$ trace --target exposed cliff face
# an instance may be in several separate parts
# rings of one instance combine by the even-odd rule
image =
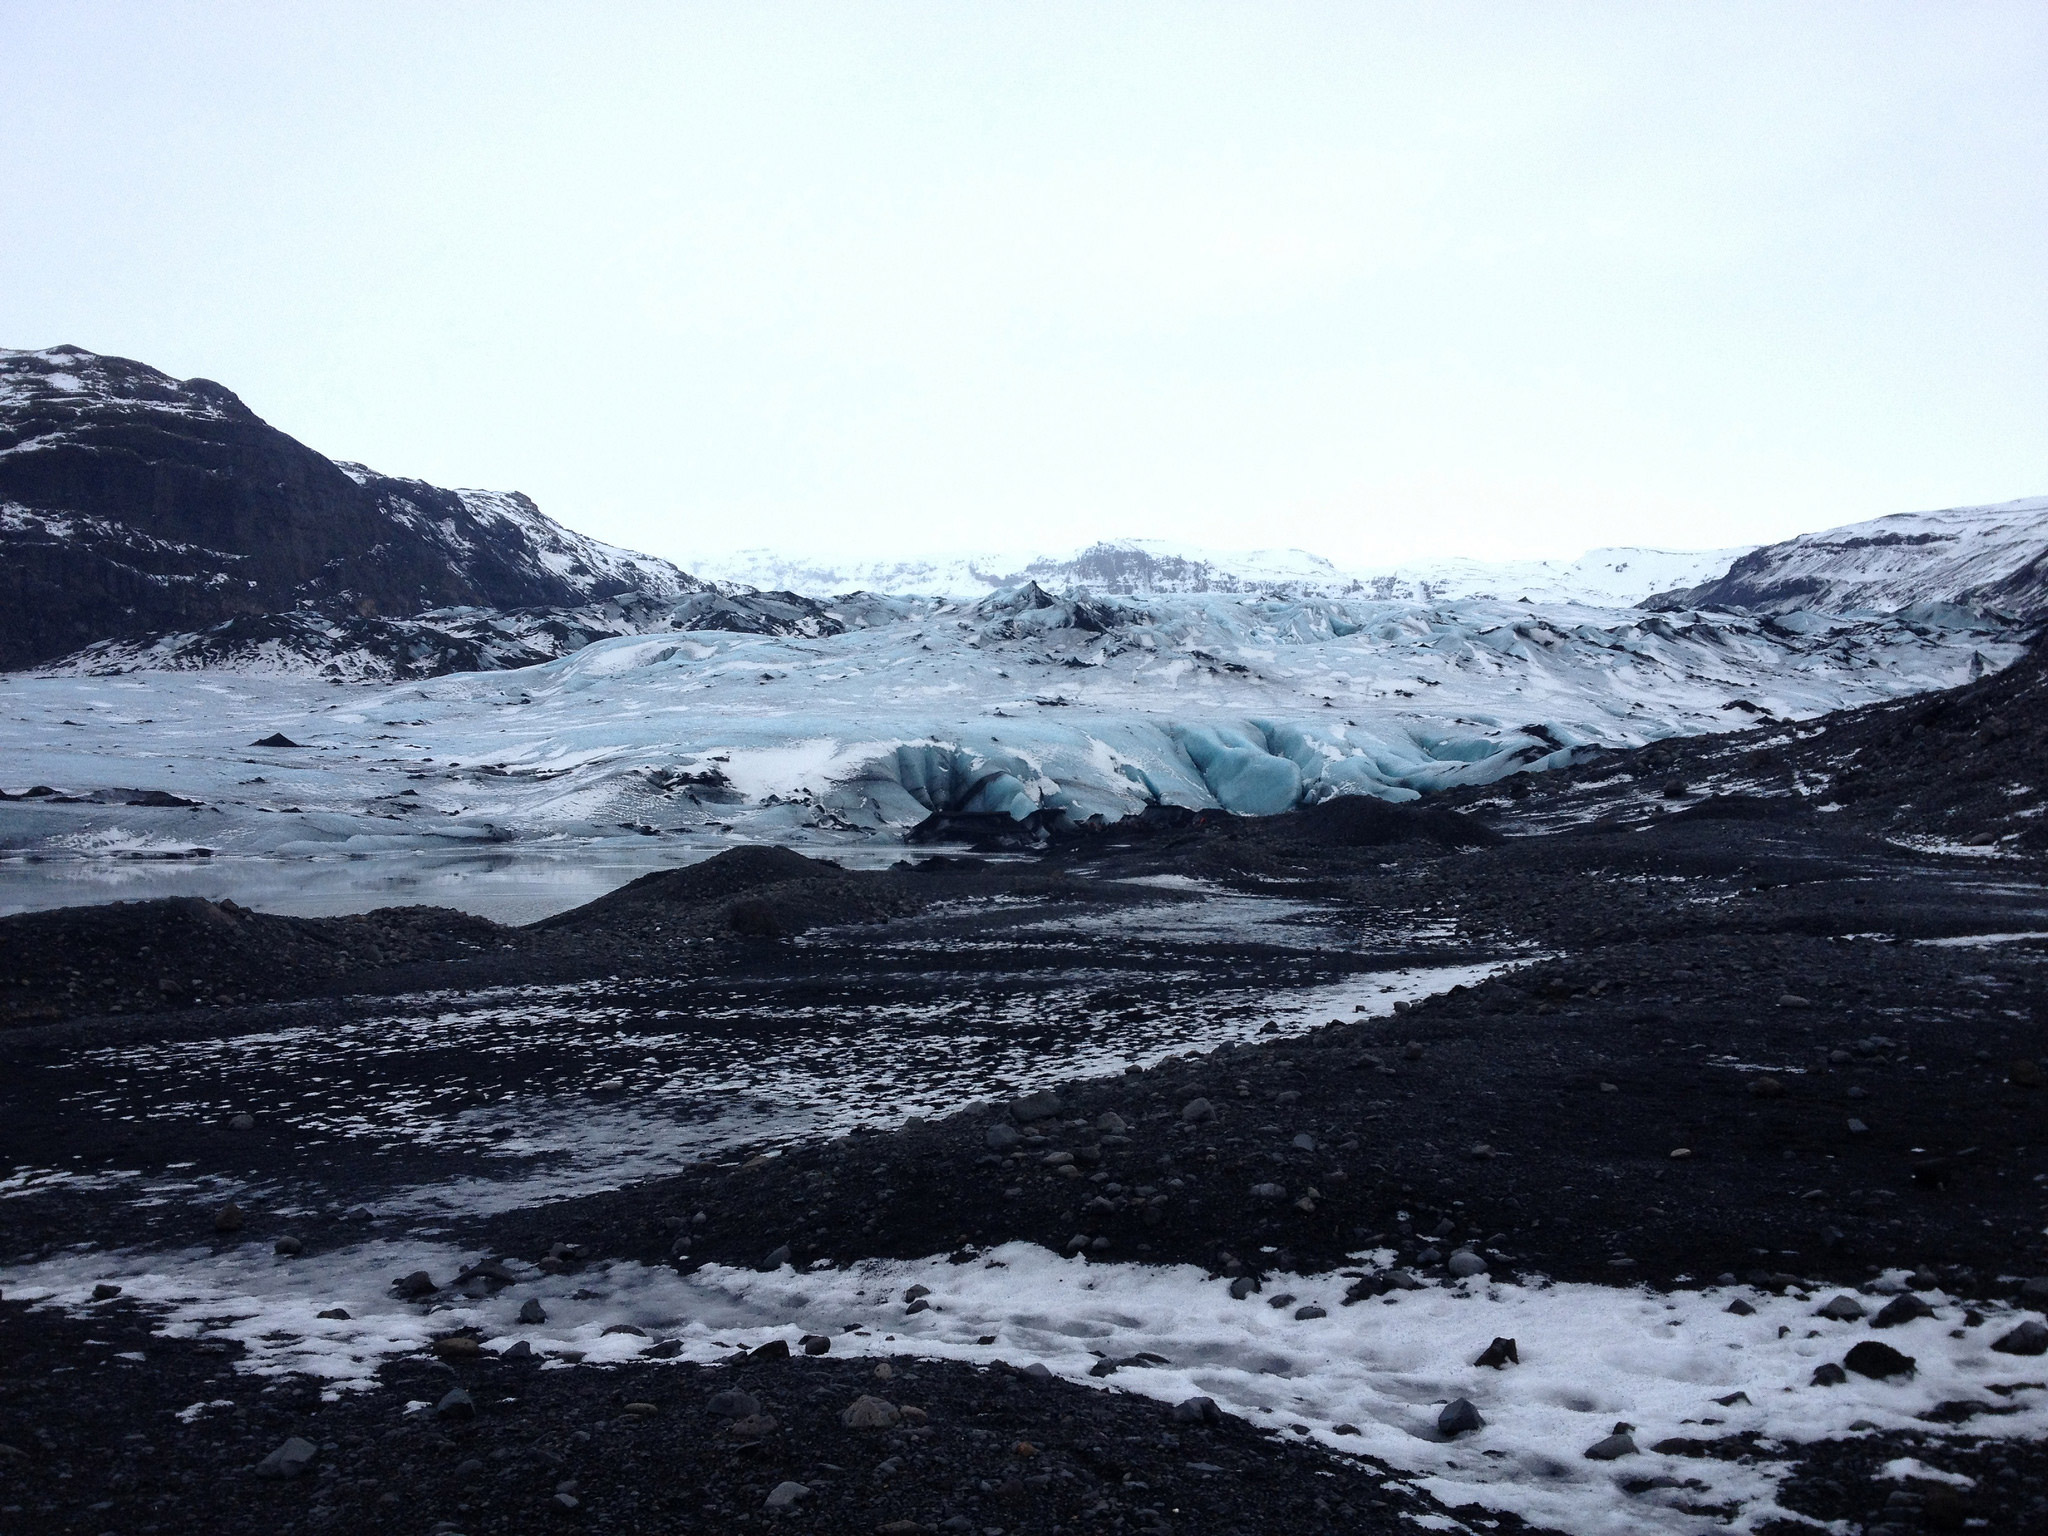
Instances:
[[[396,618],[447,607],[563,608],[634,595],[672,600],[703,585],[667,563],[588,540],[550,521],[525,496],[449,490],[339,465],[265,423],[225,387],[203,379],[179,381],[141,363],[62,346],[42,351],[0,351],[0,668],[35,664],[102,640],[201,629],[227,620],[310,608],[329,617]]]

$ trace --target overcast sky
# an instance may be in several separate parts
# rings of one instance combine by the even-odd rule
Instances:
[[[1229,548],[1294,544],[1359,564],[1439,554],[1572,555],[1599,543],[1728,546],[1891,511],[2048,493],[2048,4],[1930,3],[1125,4],[315,5],[0,3],[0,345],[76,344],[223,381],[270,421],[328,454],[447,484],[523,489],[570,526],[678,559],[751,544],[846,552],[1061,549],[1100,536],[1154,536]]]

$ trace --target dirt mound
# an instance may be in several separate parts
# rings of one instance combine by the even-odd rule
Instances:
[[[162,1008],[298,996],[338,978],[415,962],[463,959],[497,949],[509,934],[497,924],[464,913],[429,907],[390,908],[343,918],[297,918],[254,913],[231,902],[175,897],[25,913],[0,918],[0,1025],[48,1022],[87,1014],[143,1012]]]
[[[730,849],[698,864],[647,874],[596,900],[533,925],[537,929],[578,928],[630,918],[638,919],[657,909],[721,902],[790,881],[844,878],[847,872],[829,860],[813,859],[779,846],[748,846]]]
[[[1364,795],[1346,795],[1301,809],[1293,815],[1294,830],[1327,845],[1353,848],[1386,846],[1411,841],[1426,841],[1448,848],[1496,845],[1503,840],[1500,833],[1460,813],[1440,806],[1393,803]]]

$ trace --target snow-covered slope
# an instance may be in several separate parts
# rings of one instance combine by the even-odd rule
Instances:
[[[1162,541],[1131,539],[1099,542],[1075,554],[988,554],[893,560],[792,557],[761,548],[692,562],[699,575],[722,582],[822,595],[866,591],[923,594],[970,601],[1027,579],[1060,593],[1136,595],[1205,592],[1426,602],[1474,597],[1623,607],[1678,586],[1693,585],[1723,573],[1746,548],[1684,553],[1646,548],[1600,548],[1573,560],[1494,562],[1452,558],[1387,567],[1345,569],[1317,554],[1295,549],[1224,552]]]
[[[1025,822],[1121,817],[1160,804],[1266,813],[1342,792],[1394,797],[1577,761],[1590,749],[1785,719],[1959,682],[2010,662],[2021,647],[2003,630],[1893,618],[1786,626],[1751,618],[1467,601],[1437,604],[1206,594],[1059,599],[1027,584],[968,605],[908,603],[832,611],[838,632],[763,634],[716,628],[606,639],[541,666],[347,690],[288,676],[163,672],[3,679],[9,792],[41,784],[64,793],[0,804],[0,847],[23,851],[350,852],[653,833],[890,841],[934,812]],[[204,809],[106,803],[135,790],[165,790]],[[302,748],[250,748],[279,730]]]
[[[107,639],[140,642],[258,616],[313,612],[329,619],[400,619],[443,607],[572,608],[607,599],[677,599],[704,586],[666,562],[612,548],[559,527],[522,496],[450,490],[343,468],[266,424],[224,386],[202,379],[177,380],[138,362],[61,346],[38,351],[0,351],[0,666],[32,665]]]
[[[1675,608],[1707,607],[1766,613],[1812,610],[1829,613],[1895,611],[1916,604],[1986,605],[2028,617],[2048,609],[2048,496],[1997,504],[1893,515],[1800,536],[1744,554],[1720,578],[1669,593],[1659,604]]]

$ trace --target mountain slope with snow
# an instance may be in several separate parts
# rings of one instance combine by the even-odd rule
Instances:
[[[1221,552],[1163,541],[1127,539],[1100,542],[1068,555],[969,554],[917,560],[835,560],[757,549],[693,562],[700,574],[716,581],[825,596],[862,590],[930,595],[969,602],[1029,579],[1060,593],[1130,595],[1213,592],[1296,598],[1346,598],[1424,602],[1471,598],[1626,607],[1657,593],[1720,576],[1745,549],[1687,552],[1642,548],[1600,548],[1573,560],[1484,561],[1454,558],[1348,570],[1319,555],[1297,549]]]
[[[265,423],[228,389],[205,379],[177,380],[143,364],[68,346],[35,351],[0,351],[0,668],[34,664],[100,641],[196,630],[234,619],[309,609],[332,618],[401,618],[448,606],[508,608],[574,607],[621,597],[676,599],[704,586],[670,564],[592,541],[554,524],[523,495],[447,490],[338,465]]]
[[[1742,555],[1721,577],[1661,596],[1656,606],[1773,613],[1809,610],[1830,613],[1859,611],[1890,612],[1922,603],[1985,605],[2028,618],[2048,611],[2048,496],[1996,504],[1892,515],[1804,535]]]

